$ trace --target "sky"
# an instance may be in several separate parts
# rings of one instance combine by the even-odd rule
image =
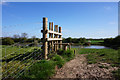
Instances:
[[[3,4],[2,5],[2,36],[4,37],[11,36],[11,37],[15,34],[27,33],[29,37],[35,36],[39,38],[43,37],[42,36],[41,32],[42,28],[42,19],[43,17],[47,17],[48,18],[48,22],[54,22],[54,25],[58,25],[62,27],[62,33],[64,38],[70,37],[75,38],[85,37],[86,38],[107,38],[116,37],[118,34],[118,2],[7,2]]]

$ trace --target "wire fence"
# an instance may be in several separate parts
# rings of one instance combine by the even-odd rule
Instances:
[[[8,48],[4,48],[5,52],[4,50],[5,53],[4,52],[5,56],[4,54],[2,61],[2,64],[5,64],[3,65],[2,66],[2,79],[4,80],[8,78],[16,78],[21,75],[18,74],[22,74],[26,68],[29,68],[27,67],[32,66],[39,58],[39,60],[42,59],[42,52],[40,48],[38,47],[30,47],[22,52],[20,52],[21,48],[19,47],[17,48],[19,49],[11,53],[8,53],[8,55],[5,54],[8,52],[6,49]],[[15,56],[11,56],[14,52]],[[11,48],[13,48],[12,46]]]
[[[43,58],[42,55],[41,47],[39,46],[28,46],[35,43],[33,42],[35,41],[30,42],[26,43],[28,42],[24,42],[24,40],[20,41],[19,39],[19,42],[15,42],[15,44],[11,45],[3,45],[1,49],[2,51],[2,58],[0,58],[0,60],[2,63],[1,62],[2,68],[2,80],[7,80],[5,79],[9,80],[9,78],[16,79],[20,77],[21,77],[21,76],[24,72],[27,69],[39,60],[41,60]],[[2,27],[4,31],[2,32],[6,31],[6,29],[10,27],[15,28],[20,26],[24,26],[34,24],[42,24],[42,22],[34,22],[36,23],[27,24],[29,23],[21,24],[22,25],[18,24],[5,26]],[[39,26],[39,29],[37,25],[35,28],[35,30],[40,30],[40,32],[42,28],[43,27]],[[30,31],[28,32],[30,32],[34,31],[32,30]],[[9,33],[10,32],[6,33],[9,34]],[[11,38],[13,38],[12,36]]]

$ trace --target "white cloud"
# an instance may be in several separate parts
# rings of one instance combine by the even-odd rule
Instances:
[[[1,2],[0,0],[0,5],[8,5],[7,1],[6,0],[2,0]]]

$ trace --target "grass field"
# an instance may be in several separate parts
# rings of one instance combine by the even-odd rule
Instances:
[[[103,40],[89,40],[91,41],[91,45],[99,45],[103,42],[105,41]],[[87,41],[88,41],[88,40],[87,39]]]
[[[80,49],[79,52],[81,54],[89,54],[86,56],[88,63],[88,64],[92,64],[101,62],[105,63],[109,63],[112,67],[119,67],[119,69],[116,71],[114,71],[112,72],[115,78],[118,80],[120,79],[120,49],[119,50],[109,49]]]
[[[37,48],[38,49],[38,47],[26,47],[26,48],[21,48],[21,47],[14,46],[13,48],[12,46],[6,46],[4,45],[2,46],[2,59],[5,59],[5,57],[10,58],[20,54],[23,54],[32,50],[32,49]],[[39,49],[40,49],[40,48]]]
[[[118,66],[120,63],[118,60],[119,58],[118,50],[110,49],[82,49],[78,52],[81,54],[89,54],[86,56],[88,60],[88,63],[92,63],[103,62],[110,63],[111,65]]]
[[[31,78],[48,78],[54,74],[55,72],[55,67],[57,64],[58,68],[61,68],[65,63],[66,62],[74,58],[74,51],[77,55],[77,53],[82,54],[89,54],[86,56],[88,63],[88,64],[92,64],[100,62],[110,63],[112,65],[110,66],[115,66],[120,67],[120,57],[119,59],[120,53],[118,53],[118,50],[110,49],[92,49],[76,48],[72,48],[72,51],[66,51],[60,50],[58,53],[58,55],[53,54],[48,56],[52,56],[51,59],[52,60],[47,61],[49,60],[36,60],[36,63],[33,63],[34,65],[29,68],[31,69],[27,69],[25,73],[20,76],[23,78],[33,79]],[[12,76],[13,77],[15,76],[16,78],[15,74],[16,74],[20,75],[20,73],[17,73],[25,67],[29,67],[27,66],[32,63],[31,62],[34,58],[33,56],[37,53],[40,54],[39,51],[40,53],[40,48],[36,47],[29,47],[25,48],[13,47],[3,46],[2,49],[2,55],[3,53],[2,57],[5,57],[5,54],[7,54],[7,60],[5,60],[6,58],[3,58],[3,60],[2,64],[6,66],[3,66],[2,68],[2,72],[6,72],[6,73],[3,74],[3,78],[4,77],[8,75]],[[118,75],[120,71],[118,70],[113,72],[116,77],[120,76]],[[26,58],[26,57],[31,54],[31,56],[30,56],[26,59],[24,60],[26,61],[22,61],[22,59]],[[18,55],[22,57],[16,58]],[[16,60],[11,60],[11,59],[15,59]],[[10,74],[13,72],[14,74]],[[5,50],[6,47],[6,52]],[[33,54],[31,53],[34,52]],[[21,64],[21,68],[20,66]],[[9,71],[7,72],[5,71]],[[13,52],[15,53],[12,53]],[[17,64],[18,63],[20,64]]]
[[[3,75],[1,76],[5,77],[9,75],[9,76],[13,76],[18,73],[18,72],[26,67],[29,67],[27,66],[33,62],[33,59],[34,61],[36,57],[41,54],[40,52],[40,50],[41,52],[40,47],[28,47],[24,48],[13,46],[2,46],[1,50],[2,48],[2,60],[1,58],[2,62],[2,69]]]

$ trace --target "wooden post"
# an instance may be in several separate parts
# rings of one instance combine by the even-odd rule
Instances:
[[[67,45],[64,45],[64,50],[67,51]]]
[[[51,41],[49,41],[48,44],[48,53],[50,53],[51,45]],[[51,22],[49,22],[49,30],[51,30]],[[49,33],[49,38],[51,38],[51,33]]]
[[[52,48],[52,52],[54,50],[54,46],[53,48],[54,43],[53,40],[51,44]],[[52,32],[53,30],[53,22],[50,24],[52,24],[51,27]],[[51,38],[55,37],[54,36],[53,32],[51,35]]]
[[[48,48],[47,41],[47,23],[48,19],[44,17],[43,20],[43,50],[44,58],[47,59],[47,52],[48,54],[47,46]]]
[[[54,51],[56,51],[56,44],[55,46],[56,42],[55,40],[54,43]],[[56,31],[56,27],[54,25],[54,31]],[[56,34],[54,34],[54,38],[56,38]]]
[[[60,26],[59,29],[59,33],[63,32],[62,31]],[[62,45],[59,45],[60,49],[62,49]],[[60,36],[59,34],[59,38],[62,38],[61,34]],[[62,44],[62,40],[61,39],[60,44]]]
[[[58,32],[58,25],[55,25],[55,31]],[[58,46],[60,45],[55,45],[56,47],[56,52],[58,50]],[[57,34],[55,38],[58,38],[58,36]],[[58,40],[57,39],[56,44],[58,44]]]
[[[69,50],[71,50],[71,44],[69,44]]]

